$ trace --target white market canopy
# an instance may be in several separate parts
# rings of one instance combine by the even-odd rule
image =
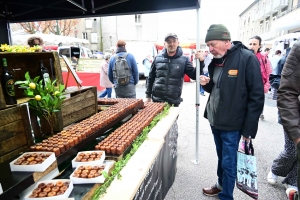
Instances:
[[[28,45],[27,42],[28,38],[34,36],[38,36],[42,38],[44,42],[44,45],[57,45],[60,43],[62,43],[62,45],[78,45],[89,44],[89,41],[87,40],[73,37],[50,34],[40,34],[42,33],[36,34],[30,34],[22,35],[12,33],[12,44],[15,45]]]

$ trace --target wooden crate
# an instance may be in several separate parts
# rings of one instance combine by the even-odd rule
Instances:
[[[21,105],[0,110],[0,163],[17,156],[19,153],[29,149],[30,146],[33,145],[33,140],[31,132],[28,114],[27,106],[24,104],[19,104]]]
[[[85,118],[89,117],[98,112],[97,101],[97,87],[83,87],[79,89],[76,87],[69,87],[66,92],[67,92],[67,97],[62,104],[61,111],[57,112],[54,124],[54,132],[58,132],[63,130],[63,128],[73,123],[78,122]],[[46,133],[50,132],[46,121],[42,119],[42,133]]]
[[[3,58],[7,58],[8,69],[13,75],[14,81],[21,80],[25,80],[25,74],[28,70],[31,78],[41,75],[39,73],[39,60],[43,60],[44,65],[48,70],[51,78],[52,73],[50,65],[50,57],[53,62],[54,73],[58,83],[63,84],[63,80],[59,57],[57,52],[43,52],[39,53],[35,52],[27,53],[12,53],[0,52],[0,61],[1,63]],[[18,104],[19,103],[23,102],[19,99],[24,97],[24,89],[20,89],[15,85],[16,96],[18,100]],[[5,101],[3,92],[1,87],[0,92],[0,109],[7,107]],[[1,68],[0,72],[0,76],[2,75],[3,71]],[[2,67],[2,62],[0,66]]]

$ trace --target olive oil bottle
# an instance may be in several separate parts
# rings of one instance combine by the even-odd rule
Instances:
[[[6,58],[2,58],[3,67],[2,80],[1,78],[2,82],[3,91],[6,102],[6,104],[10,105],[17,104],[17,101],[15,95],[14,81],[13,76],[8,70],[7,66],[7,62]]]

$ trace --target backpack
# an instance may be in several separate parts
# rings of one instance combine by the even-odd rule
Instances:
[[[131,69],[128,64],[126,60],[126,58],[128,54],[126,53],[122,56],[115,55],[114,57],[116,60],[114,65],[113,74],[113,78],[116,80],[117,84],[121,85],[125,85],[129,83],[131,75]]]

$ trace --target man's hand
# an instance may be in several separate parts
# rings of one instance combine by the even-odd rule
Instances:
[[[144,102],[151,102],[152,101],[151,98],[146,98],[145,97]]]
[[[200,75],[200,84],[203,85],[207,85],[205,84],[209,83],[210,79],[209,77],[202,75]]]
[[[294,140],[295,145],[298,146],[296,145],[300,142],[300,138],[298,138]]]
[[[195,54],[195,58],[197,58],[201,61],[204,61],[205,60],[204,53],[203,51],[198,50]]]
[[[242,140],[243,139],[245,141],[250,142],[251,138],[247,138],[243,136]]]

